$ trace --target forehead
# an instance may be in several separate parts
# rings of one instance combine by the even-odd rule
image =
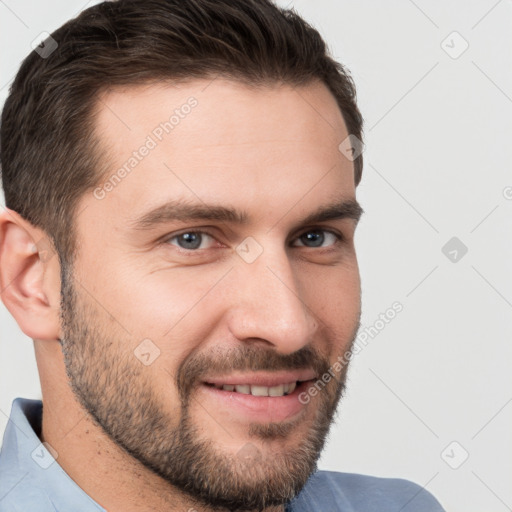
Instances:
[[[96,201],[95,207],[115,209],[116,215],[125,220],[170,197],[200,200],[214,199],[217,204],[228,203],[250,209],[251,205],[261,210],[263,200],[269,209],[290,206],[307,194],[313,202],[334,196],[348,198],[355,197],[353,163],[341,154],[338,147],[348,135],[342,116],[334,98],[325,86],[318,82],[299,87],[280,84],[252,87],[236,82],[218,78],[213,80],[195,80],[178,84],[164,83],[133,87],[117,88],[102,94],[97,102],[96,133],[104,153],[108,169],[99,184],[105,194],[101,201]]]

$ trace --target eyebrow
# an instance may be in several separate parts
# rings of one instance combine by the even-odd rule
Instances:
[[[171,200],[145,213],[139,218],[129,223],[132,230],[147,230],[172,221],[214,221],[242,225],[249,224],[250,217],[247,212],[234,209],[226,206],[192,203],[180,200]],[[358,223],[360,218],[364,211],[356,199],[348,199],[325,205],[319,208],[299,221],[300,225],[340,219],[351,219]]]

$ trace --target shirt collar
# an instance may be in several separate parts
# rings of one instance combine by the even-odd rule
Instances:
[[[75,483],[58,463],[58,454],[54,457],[51,452],[40,440],[38,436],[41,431],[43,401],[18,398],[13,401],[10,418],[6,428],[0,458],[0,474],[9,475],[9,481],[14,482],[15,486],[6,490],[15,493],[17,503],[30,505],[26,510],[32,509],[38,499],[51,504],[55,510],[79,510],[85,512],[107,512]]]

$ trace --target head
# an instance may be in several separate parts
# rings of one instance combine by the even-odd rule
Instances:
[[[294,12],[280,9],[266,0],[116,1],[95,5],[51,34],[58,47],[44,58],[32,51],[21,66],[2,112],[1,139],[2,180],[7,208],[0,220],[0,271],[2,299],[25,333],[34,339],[43,392],[50,399],[62,384],[71,388],[75,402],[108,437],[140,465],[179,492],[206,506],[254,510],[280,504],[295,496],[314,470],[345,385],[347,357],[360,324],[360,284],[353,236],[361,211],[354,194],[362,174],[362,156],[346,154],[347,142],[362,139],[362,119],[356,104],[354,84],[345,69],[329,56],[320,35]]]

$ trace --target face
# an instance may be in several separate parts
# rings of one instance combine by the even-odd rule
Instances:
[[[286,502],[299,491],[315,468],[344,386],[347,364],[335,365],[352,344],[360,322],[360,283],[353,238],[357,220],[353,165],[337,148],[348,134],[334,98],[321,83],[295,88],[277,85],[254,88],[219,79],[212,81],[199,80],[174,86],[164,84],[115,90],[103,95],[96,116],[97,133],[110,169],[97,188],[81,198],[76,221],[78,248],[74,265],[62,271],[62,347],[70,383],[78,400],[116,444],[175,489],[206,506],[255,511]]]

